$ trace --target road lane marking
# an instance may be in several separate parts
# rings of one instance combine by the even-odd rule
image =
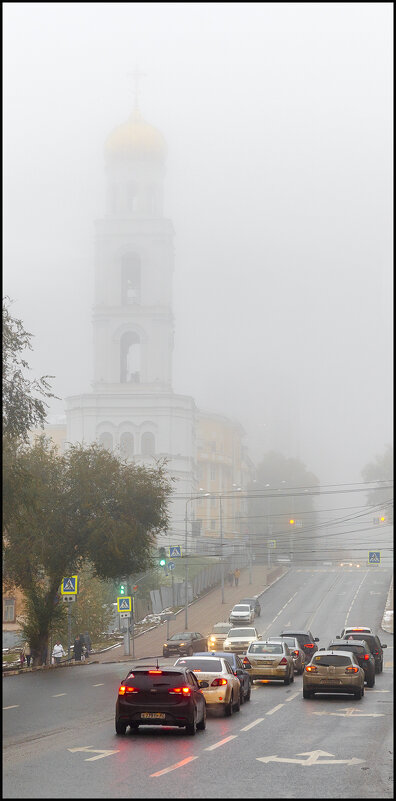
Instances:
[[[14,708],[18,708],[20,706],[18,705],[13,705],[9,706],[3,707],[3,710],[5,710]]]
[[[232,735],[204,749],[205,750],[213,750],[223,745],[233,739],[237,737],[237,735]]]
[[[390,690],[384,689],[379,690],[366,687],[365,688],[365,692],[371,692],[382,693],[386,693],[390,692]]]
[[[265,714],[270,715],[274,713],[279,709],[282,707],[283,707],[284,703],[281,703],[276,706]]]
[[[247,731],[253,727],[257,725],[265,719],[263,718],[259,718],[257,719],[240,730],[241,731]]]
[[[192,761],[198,758],[198,756],[190,756],[181,761],[150,775],[150,777],[157,777],[179,768]]]
[[[286,702],[290,701],[297,697],[297,696],[301,695],[300,691],[297,691],[292,695],[287,698],[286,697]]]
[[[292,600],[294,599],[298,592],[297,590],[292,597],[287,601],[274,618],[266,628],[265,628],[263,633],[267,632],[275,621]]]
[[[64,696],[68,694],[66,693],[61,693],[51,696],[54,698]]]
[[[328,752],[317,750],[318,751],[304,752],[296,755],[299,756],[306,756],[308,759],[285,758],[281,758],[275,755],[255,759],[264,763],[272,762],[287,763],[296,763],[305,766],[331,764],[341,764],[356,765],[366,761],[358,758],[353,758],[345,760],[333,759],[323,759],[324,756],[333,757],[335,756]]]
[[[95,749],[89,745],[84,747],[72,748],[66,749],[72,753],[80,752],[91,753],[95,753],[99,755],[87,758],[83,761],[94,761],[114,754],[119,752],[119,749],[115,750],[103,750]]]
[[[367,577],[369,573],[369,571],[367,571],[359,585],[353,598],[350,606],[347,613],[344,625],[345,627],[347,624],[349,615],[356,598],[363,583]]]
[[[99,683],[97,684],[91,685],[95,687],[101,686],[104,686],[104,683]]]

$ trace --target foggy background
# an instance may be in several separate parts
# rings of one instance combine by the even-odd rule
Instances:
[[[93,372],[91,315],[94,280],[94,220],[104,216],[104,142],[110,132],[129,117],[135,99],[130,74],[136,66],[147,75],[140,81],[139,104],[144,119],[162,132],[168,144],[164,207],[175,228],[174,312],[175,316],[173,391],[193,396],[198,406],[238,419],[246,430],[250,456],[257,462],[269,448],[302,460],[322,483],[361,481],[360,469],[392,441],[392,91],[393,9],[390,3],[173,4],[139,3],[7,3],[3,5],[4,177],[4,292],[15,301],[10,310],[33,335],[34,352],[28,355],[33,375],[54,374],[53,391],[62,398],[89,391]],[[64,411],[64,401],[51,401],[49,422],[57,422]]]

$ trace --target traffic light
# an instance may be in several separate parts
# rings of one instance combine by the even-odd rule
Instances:
[[[126,584],[124,583],[120,583],[119,588],[119,596],[126,595],[126,589],[127,591]]]
[[[380,518],[380,522],[382,523],[385,522],[386,519],[384,515],[383,514]]]
[[[295,523],[295,521],[292,517],[290,520],[289,518],[289,523],[290,525],[294,525]]]
[[[158,552],[159,564],[160,566],[164,567],[166,564],[166,552],[164,547],[160,547]]]

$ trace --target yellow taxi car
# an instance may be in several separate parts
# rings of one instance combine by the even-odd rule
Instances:
[[[239,711],[241,703],[242,689],[240,681],[234,673],[231,666],[225,658],[210,656],[204,657],[200,656],[196,657],[191,656],[178,659],[174,666],[190,668],[196,676],[203,695],[204,695],[207,707],[214,706],[224,706],[225,716],[231,716],[233,712]]]
[[[256,680],[283,680],[284,684],[287,685],[294,681],[294,664],[292,655],[286,642],[280,640],[277,642],[270,642],[266,641],[258,642],[254,642],[250,644],[243,662],[245,669],[249,672],[252,683]]]

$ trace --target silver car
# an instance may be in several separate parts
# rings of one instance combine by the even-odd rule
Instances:
[[[231,611],[229,616],[229,620],[231,624],[235,624],[237,625],[245,623],[249,624],[254,621],[254,610],[249,603],[245,604],[236,604]]]
[[[261,639],[261,635],[259,635],[255,627],[242,627],[240,628],[231,628],[228,633],[226,640],[224,641],[223,648],[224,652],[230,651],[234,653],[245,654],[249,646],[253,641]]]
[[[282,680],[286,686],[294,681],[294,668],[293,659],[288,647],[284,641],[280,640],[279,642],[271,642],[267,641],[257,642],[253,642],[249,647],[243,662],[245,669],[249,672],[252,683],[256,680],[272,680],[270,679]]]
[[[293,659],[294,669],[298,675],[302,675],[304,668],[306,659],[304,651],[302,647],[299,643],[296,637],[290,636],[286,636],[282,638],[278,637],[268,637],[267,642],[280,642],[284,641],[288,646],[288,647]]]

